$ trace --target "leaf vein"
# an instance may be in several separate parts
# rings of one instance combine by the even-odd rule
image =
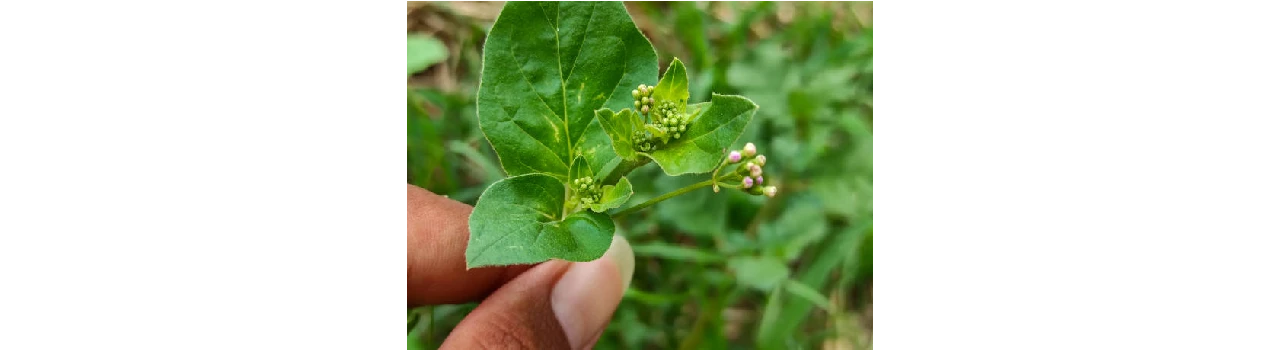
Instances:
[[[555,151],[549,146],[545,144],[543,140],[536,137],[526,130],[524,126],[517,122],[511,120],[507,121],[515,125],[519,130],[527,135],[531,138],[535,140],[537,144],[541,145],[541,146],[549,151],[554,155]],[[564,163],[563,159],[561,159],[557,156],[556,158],[563,164],[565,164],[568,168],[568,164]]]
[[[582,38],[579,43],[579,49],[572,66],[568,76],[566,76],[566,79],[572,77],[573,72],[576,70],[576,64],[580,61],[582,49],[588,36],[590,35],[591,31],[591,25],[594,18],[594,14],[596,13],[596,6],[599,2],[592,2],[592,6],[591,13],[589,16],[588,22]],[[581,96],[581,89],[579,95],[579,100]]]

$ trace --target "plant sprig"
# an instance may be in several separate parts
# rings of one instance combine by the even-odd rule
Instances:
[[[736,188],[752,194],[773,196],[777,187],[766,187],[762,176],[763,156],[754,159],[755,147],[749,143],[740,151],[724,152],[739,138],[759,106],[743,96],[712,94],[711,101],[690,104],[686,69],[680,59],[674,59],[661,78],[657,79],[657,56],[651,44],[636,27],[620,2],[507,2],[486,39],[478,100],[479,126],[497,154],[507,177],[490,186],[480,197],[469,220],[470,237],[466,253],[468,267],[537,263],[551,259],[589,261],[601,257],[610,244],[615,230],[612,217],[631,214],[662,201],[706,186]],[[670,176],[712,172],[709,179],[615,212],[612,216],[606,213],[627,203],[634,191],[625,175],[652,162]],[[738,164],[734,170],[720,175],[730,164]]]

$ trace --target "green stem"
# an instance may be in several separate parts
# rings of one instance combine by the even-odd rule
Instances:
[[[613,184],[620,180],[621,177],[640,167],[648,163],[649,159],[645,157],[640,157],[634,160],[625,160],[619,157],[604,166],[602,173],[606,174],[602,178],[602,184]]]
[[[613,217],[621,217],[665,200],[679,195],[684,194],[699,188],[709,186],[715,183],[715,179],[711,179],[705,181],[699,182],[674,191],[657,197],[645,202],[621,211],[613,215]]]
[[[657,204],[661,201],[670,199],[674,196],[683,195],[693,190],[697,190],[701,187],[711,186],[724,179],[733,177],[732,173],[717,178],[713,178],[706,181],[695,183],[678,190],[672,191],[665,195],[661,195],[643,203],[632,206],[613,215],[613,218],[620,218],[632,213],[639,212],[640,209],[644,209],[651,205]],[[729,185],[721,185],[726,187]]]

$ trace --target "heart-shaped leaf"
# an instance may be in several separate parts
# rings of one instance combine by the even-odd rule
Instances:
[[[681,138],[672,140],[659,149],[646,155],[658,163],[665,173],[672,176],[691,173],[702,173],[711,171],[720,163],[727,148],[735,142],[745,129],[758,107],[755,103],[745,97],[733,95],[722,95],[713,93],[711,102],[688,106],[694,115],[690,122],[689,128]]]
[[[487,266],[536,263],[556,258],[572,261],[590,261],[600,258],[611,244],[615,226],[607,215],[589,211],[580,211],[564,217],[566,189],[560,181],[553,177],[540,174],[529,174],[505,179],[490,186],[480,197],[469,219],[470,238],[466,251],[467,268]]]
[[[595,110],[604,107],[620,110],[634,104],[630,93],[638,84],[650,82],[657,74],[656,55],[648,41],[635,26],[621,2],[507,2],[490,32],[484,46],[482,76],[477,98],[480,127],[496,152],[505,171],[511,176],[540,172],[565,181],[572,160],[582,148],[598,151],[588,161],[602,166],[611,159],[613,151],[602,127],[588,128],[593,123]]]

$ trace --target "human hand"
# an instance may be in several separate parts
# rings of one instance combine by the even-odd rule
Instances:
[[[582,264],[553,259],[541,264],[465,269],[465,252],[468,236],[468,220],[472,207],[408,184],[408,306],[463,303],[481,301],[478,307],[464,318],[443,342],[441,349],[503,348],[558,349],[583,349],[592,347],[605,328],[630,282],[634,269],[634,255],[626,240],[617,235],[603,258]]]

